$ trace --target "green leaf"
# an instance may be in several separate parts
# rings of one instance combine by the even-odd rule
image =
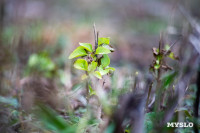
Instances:
[[[31,67],[35,66],[37,64],[38,60],[38,56],[36,54],[32,54],[29,58],[28,62],[28,66]]]
[[[160,60],[156,60],[156,64],[159,65],[160,64]]]
[[[74,66],[76,69],[84,70],[87,71],[88,69],[88,64],[86,60],[84,59],[79,59],[75,61]]]
[[[175,72],[168,73],[164,76],[162,78],[163,83],[162,88],[166,88],[174,82],[176,77],[178,73],[179,72],[173,71]]]
[[[145,123],[144,123],[146,131],[148,132],[146,133],[151,133],[149,132],[153,130],[153,121],[156,117],[156,116],[155,112],[148,112],[150,113],[146,113],[145,116]]]
[[[112,52],[108,49],[104,47],[99,47],[96,49],[96,53],[94,54],[107,54]]]
[[[184,114],[188,117],[192,117],[192,116],[188,110],[187,108],[183,107],[181,108],[180,108],[176,110],[175,109],[175,113],[180,113],[181,112],[186,113]]]
[[[97,62],[93,61],[92,61],[90,65],[89,63],[88,70],[90,72],[91,72],[95,70],[97,66]]]
[[[130,130],[131,129],[127,129],[126,128],[125,133],[131,133]]]
[[[109,73],[109,69],[105,69],[104,71],[103,66],[100,66],[98,69],[101,75],[105,75],[105,74]]]
[[[175,56],[173,52],[169,52],[171,53],[167,56],[170,58],[174,60],[178,60],[178,57]]]
[[[28,66],[29,68],[44,72],[45,71],[53,71],[55,68],[56,67],[52,60],[47,56],[45,52],[43,52],[39,54],[32,54],[29,58],[28,62]]]
[[[108,37],[104,38],[98,38],[98,45],[105,44],[109,45],[110,41],[110,38]]]
[[[45,129],[46,128],[50,130],[55,132],[64,133],[69,132],[67,133],[72,133],[76,132],[76,127],[73,125],[71,125],[67,122],[61,117],[52,109],[44,105],[40,104],[38,104],[38,109],[36,113],[36,115],[41,122],[43,123]]]
[[[69,59],[75,58],[78,57],[87,55],[87,54],[83,47],[81,46],[78,47],[70,54]]]
[[[79,43],[80,45],[88,51],[91,52],[93,51],[92,46],[90,43]]]
[[[111,71],[115,71],[115,68],[111,67],[107,67],[109,68],[105,68]]]
[[[160,65],[159,64],[155,64],[154,67],[155,69],[159,69],[160,67]]]
[[[100,72],[98,71],[96,71],[92,74],[95,76],[100,79],[102,79],[102,76]]]
[[[89,86],[89,92],[90,96],[95,95],[96,95],[95,89],[94,91],[90,85]]]
[[[107,67],[110,63],[110,59],[108,55],[105,54],[104,54],[102,59],[101,57],[101,64],[103,67]]]
[[[116,127],[114,123],[112,123],[108,125],[104,133],[113,133],[115,129],[115,127]]]
[[[167,51],[171,49],[170,48],[169,44],[166,44],[164,49]]]
[[[4,97],[0,96],[0,105],[2,103],[10,105],[15,107],[16,109],[19,105],[19,104],[17,100],[17,99],[9,97]]]
[[[101,46],[104,47],[108,49],[112,52],[116,51],[115,50],[114,48],[111,47],[113,46],[104,44]]]

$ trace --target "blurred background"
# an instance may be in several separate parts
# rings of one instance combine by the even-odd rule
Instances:
[[[84,106],[85,100],[83,96],[78,99],[77,97],[82,95],[81,92],[69,98],[69,95],[78,91],[80,87],[84,88],[81,83],[80,72],[73,69],[73,60],[68,59],[69,54],[79,45],[79,42],[94,44],[94,39],[93,26],[95,22],[97,31],[99,31],[99,37],[110,37],[111,43],[115,50],[110,56],[111,60],[111,66],[116,68],[115,78],[107,79],[106,86],[109,90],[110,86],[117,88],[124,88],[127,79],[132,78],[135,73],[139,74],[140,78],[145,77],[149,71],[149,67],[153,59],[152,47],[158,47],[161,33],[163,34],[165,43],[170,45],[179,39],[183,34],[186,35],[188,30],[188,23],[184,16],[180,11],[179,5],[182,6],[199,22],[200,14],[199,8],[200,0],[114,0],[36,0],[1,0],[0,3],[0,101],[5,104],[9,103],[9,107],[1,106],[0,115],[0,123],[4,123],[0,127],[0,131],[7,132],[13,132],[11,125],[15,126],[15,130],[28,132],[28,126],[22,124],[26,120],[33,123],[34,119],[23,111],[32,107],[33,99],[40,97],[46,97],[46,101],[53,108],[58,104],[71,105],[73,109],[80,104]],[[174,53],[178,52],[184,40],[177,42],[173,49]],[[33,86],[37,84],[39,87],[47,89],[36,92]],[[189,58],[191,51],[187,51],[186,57]],[[30,130],[34,131],[39,128],[37,126],[32,129]],[[177,66],[176,62],[169,62]],[[31,87],[25,91],[21,88],[27,88]],[[58,99],[54,96],[58,93]]]
[[[87,0],[81,1],[82,0],[73,1],[61,0],[57,1],[51,0],[46,1],[28,0],[7,0],[1,2],[4,9],[1,14],[2,18],[3,31],[6,35],[3,35],[3,41],[10,44],[14,42],[14,45],[26,53],[23,57],[23,64],[27,62],[26,58],[31,54],[39,51],[35,51],[37,46],[41,52],[44,48],[62,45],[63,46],[62,50],[66,49],[65,53],[66,57],[78,44],[78,42],[85,42],[94,43],[93,30],[93,24],[95,23],[98,31],[102,37],[106,36],[111,37],[112,44],[116,47],[116,51],[112,56],[113,63],[117,63],[119,65],[124,65],[128,64],[138,66],[142,69],[150,63],[152,55],[150,50],[153,46],[157,46],[161,31],[171,35],[181,34],[183,25],[183,17],[177,7],[179,3],[185,5],[188,9],[192,9],[192,13],[196,16],[199,16],[198,8],[194,7],[198,5],[198,1],[187,1],[171,0],[167,1],[161,0],[153,0],[149,1],[145,0],[130,0],[120,1],[108,0],[102,1],[98,0],[94,1]],[[174,40],[167,39],[167,44]],[[65,63],[69,60],[65,59]],[[19,43],[20,40],[24,43]]]

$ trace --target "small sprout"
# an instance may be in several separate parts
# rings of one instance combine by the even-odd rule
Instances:
[[[166,58],[164,57],[168,57],[174,60],[178,60],[178,57],[175,56],[173,52],[170,51],[170,46],[167,44],[164,49],[159,49],[154,47],[152,50],[153,52],[154,58],[155,58],[150,66],[149,70],[153,72],[155,72],[155,70],[162,69],[166,71],[171,70],[172,70],[172,68],[166,64],[164,59]]]
[[[88,43],[79,43],[80,46],[77,48],[70,54],[69,59],[86,56],[84,59],[77,59],[74,64],[74,67],[77,69],[86,71],[86,74],[82,75],[81,78],[82,80],[86,79],[91,75],[93,75],[99,79],[102,79],[102,76],[115,71],[115,68],[111,67],[109,67],[110,63],[110,59],[108,55],[106,54],[108,54],[114,51],[114,50],[110,44],[110,38],[108,37],[104,38],[98,38],[98,46],[96,50],[93,50],[92,48],[92,44]]]

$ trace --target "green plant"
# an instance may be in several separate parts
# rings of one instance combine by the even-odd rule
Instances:
[[[53,77],[54,75],[55,77],[56,71],[56,65],[49,56],[47,52],[43,51],[44,52],[41,52],[37,54],[36,53],[31,55],[29,58],[26,70],[26,75],[34,74],[37,75],[43,76],[49,78]]]
[[[81,77],[82,80],[86,80],[87,79],[86,87],[88,96],[95,95],[95,91],[92,88],[90,83],[90,79],[93,77],[95,77],[99,79],[102,79],[102,76],[111,73],[115,71],[115,68],[109,66],[110,64],[110,59],[108,55],[109,53],[114,52],[114,50],[110,44],[110,38],[106,37],[107,38],[101,37],[103,38],[98,38],[98,31],[96,35],[95,29],[94,28],[95,38],[95,47],[93,50],[92,45],[93,44],[87,43],[79,43],[80,46],[78,47],[70,54],[69,59],[71,59],[79,57],[74,63],[74,67],[77,69],[85,71],[85,75],[84,73]]]
[[[159,110],[160,110],[163,105],[164,107],[163,102],[165,97],[163,96],[165,92],[169,87],[174,81],[177,74],[177,72],[172,72],[170,75],[168,72],[174,69],[168,65],[166,61],[166,58],[170,58],[174,60],[179,60],[179,58],[175,56],[173,52],[171,50],[172,46],[177,42],[173,43],[170,47],[167,43],[163,49],[162,46],[164,45],[163,42],[162,36],[159,42],[159,48],[153,48],[153,51],[154,59],[150,67],[150,71],[151,71],[155,78],[156,84],[156,109]],[[149,97],[148,95],[147,103],[148,103]],[[150,88],[151,89],[152,85]],[[150,89],[149,91],[151,91]]]
[[[98,47],[95,49],[92,48],[92,44],[88,43],[79,43],[80,46],[78,47],[70,54],[69,59],[78,58],[76,57],[81,57],[74,62],[74,67],[77,69],[81,70],[86,71],[86,74],[82,75],[82,79],[85,79],[89,77],[87,76],[94,76],[98,78],[98,79],[102,79],[102,76],[112,72],[115,71],[115,68],[111,67],[109,67],[110,61],[108,54],[114,51],[114,50],[110,44],[110,38],[98,38]]]

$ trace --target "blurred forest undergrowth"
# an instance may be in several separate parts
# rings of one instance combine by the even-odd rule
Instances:
[[[33,0],[0,0],[0,133],[157,133],[198,133],[200,129],[199,109],[200,73],[199,69],[200,67],[200,13],[199,8],[200,2],[196,0],[187,1],[173,0],[166,1],[162,0],[127,0],[121,1],[107,0],[63,1],[65,0],[55,1],[51,0],[47,1]],[[92,26],[95,21],[96,28],[99,32],[99,38],[104,37],[110,37],[109,43],[113,46],[114,52],[110,54],[109,64],[115,68],[115,72],[107,74],[102,74],[102,79],[92,78],[89,80],[80,76],[86,72],[74,69],[74,59],[70,60],[68,58],[70,54],[79,44],[79,42],[92,44],[95,49],[95,39]],[[176,128],[178,127],[167,127],[167,122],[192,122],[195,127]],[[97,56],[99,62],[103,57]]]

